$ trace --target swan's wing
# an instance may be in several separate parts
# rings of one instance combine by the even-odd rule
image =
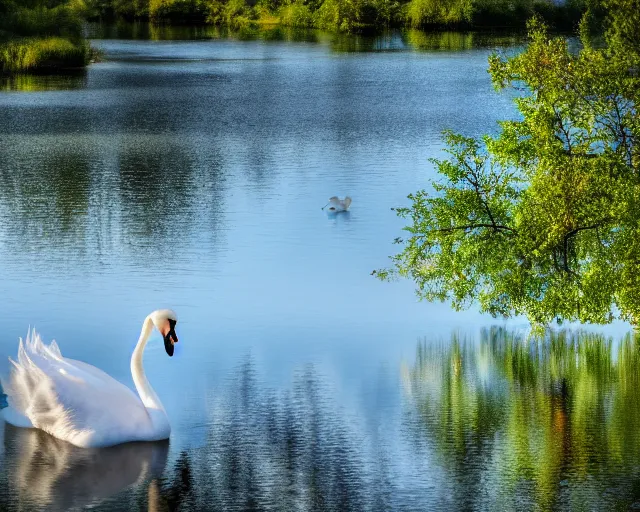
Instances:
[[[103,384],[111,383],[113,380],[117,384],[121,385],[135,396],[131,390],[102,370],[82,361],[64,357],[63,360],[78,371],[83,373],[83,374],[86,379],[87,374],[92,378]]]
[[[347,209],[349,208],[352,201],[352,199],[348,196],[344,198],[343,204],[344,202],[344,208]]]
[[[57,437],[81,446],[99,442],[105,443],[109,440],[95,440],[96,436],[115,437],[137,432],[143,434],[150,424],[148,415],[142,402],[131,390],[102,371],[85,363],[64,358],[55,342],[45,346],[35,331],[31,331],[24,342],[20,340],[17,362],[13,361],[12,375],[5,388],[12,408],[30,420],[34,427],[39,428]]]

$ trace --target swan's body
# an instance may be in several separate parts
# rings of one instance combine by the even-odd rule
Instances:
[[[3,384],[10,406],[2,411],[6,421],[18,427],[37,428],[79,447],[104,447],[132,441],[154,441],[168,439],[170,432],[169,421],[161,402],[147,381],[142,364],[143,351],[154,326],[163,334],[167,353],[173,355],[173,345],[177,340],[174,329],[176,321],[174,313],[169,310],[161,310],[153,313],[145,319],[140,337],[131,359],[131,369],[138,396],[127,387],[101,370],[83,362],[63,357],[55,341],[46,346],[34,330],[29,333],[25,342],[20,340],[17,362],[11,360],[14,366],[9,382]]]
[[[327,211],[334,213],[347,211],[352,201],[352,199],[347,195],[343,200],[335,196],[330,198],[326,206],[328,206]]]

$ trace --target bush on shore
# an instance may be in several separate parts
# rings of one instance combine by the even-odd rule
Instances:
[[[84,41],[74,43],[67,39],[56,37],[51,38],[23,39],[13,40],[0,46],[0,64],[3,72],[14,72],[44,70],[49,70],[84,67],[91,60],[91,47]]]
[[[10,73],[32,71],[53,71],[64,68],[76,68],[85,66],[93,56],[93,52],[83,36],[83,19],[88,9],[83,0],[19,0],[0,0],[0,73]]]

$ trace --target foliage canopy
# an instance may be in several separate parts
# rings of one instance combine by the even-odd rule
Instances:
[[[581,25],[582,50],[572,51],[567,40],[549,35],[543,22],[534,18],[529,25],[530,44],[522,54],[509,57],[494,55],[489,59],[489,71],[496,89],[515,88],[519,120],[501,122],[499,135],[475,139],[448,132],[445,137],[450,158],[432,161],[442,179],[433,183],[433,192],[422,190],[410,195],[410,206],[396,210],[400,216],[409,220],[407,240],[396,240],[405,246],[393,259],[392,268],[373,272],[385,280],[396,274],[414,279],[419,297],[429,300],[448,300],[459,310],[478,300],[481,310],[496,316],[526,315],[533,324],[546,324],[554,320],[607,323],[618,317],[638,325],[640,318],[640,120],[637,109],[640,98],[640,18],[637,0],[609,1],[605,45],[596,49],[589,40],[586,17]]]

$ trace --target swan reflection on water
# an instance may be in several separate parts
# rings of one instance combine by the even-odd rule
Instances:
[[[204,444],[177,453],[166,443],[123,444],[108,448],[78,448],[38,430],[18,428],[5,424],[5,454],[0,456],[0,511],[5,512],[31,510],[60,511],[91,506],[98,510],[198,511],[221,510],[312,510],[315,503],[328,512],[392,509],[387,502],[394,495],[388,484],[384,457],[373,466],[366,460],[366,447],[359,442],[331,401],[331,397],[312,367],[294,373],[292,386],[281,393],[263,386],[257,378],[253,362],[249,357],[234,369],[234,377],[209,404],[208,431]]]
[[[0,450],[2,465],[9,464],[8,470],[9,486],[16,494],[17,501],[28,509],[59,511],[93,506],[135,484],[139,484],[148,479],[159,478],[165,469],[169,448],[169,441],[131,443],[123,444],[112,447],[85,449],[76,447],[36,429],[22,429],[0,422],[0,443],[4,434],[4,458]]]

